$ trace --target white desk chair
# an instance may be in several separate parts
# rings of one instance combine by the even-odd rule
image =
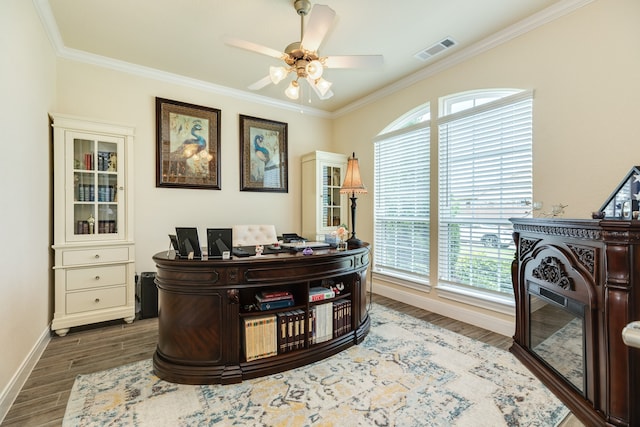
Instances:
[[[268,245],[275,244],[278,240],[276,230],[274,225],[234,225],[232,228],[232,238],[234,247],[243,246]]]

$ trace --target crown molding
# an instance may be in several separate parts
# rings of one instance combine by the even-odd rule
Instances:
[[[595,0],[562,0],[543,10],[484,39],[466,48],[460,50],[396,82],[370,94],[344,107],[333,112],[332,118],[336,118],[356,110],[415,84],[474,57],[509,41],[519,36],[570,13],[594,1]]]
[[[331,118],[331,113],[318,109],[294,103],[277,100],[272,98],[211,83],[127,62],[66,47],[64,44],[49,4],[49,0],[33,0],[37,12],[42,22],[48,37],[58,57],[70,60],[93,65],[164,82],[170,83],[250,102],[284,110],[293,111],[323,118]]]
[[[594,1],[595,0],[562,0],[543,10],[484,39],[466,48],[460,50],[406,77],[333,112],[326,111],[275,99],[171,73],[65,47],[48,0],[32,0],[49,39],[58,56],[62,58],[94,65],[144,77],[197,89],[267,106],[324,118],[334,119],[356,110],[406,88],[500,45],[574,11]]]

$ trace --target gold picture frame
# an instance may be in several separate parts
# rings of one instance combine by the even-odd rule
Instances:
[[[288,127],[287,123],[248,116],[239,115],[240,130],[240,191],[275,192],[288,193],[288,172],[287,135]]]
[[[221,110],[209,107],[205,107],[162,98],[156,97],[156,124],[157,150],[156,187],[208,189],[220,190],[220,124]]]

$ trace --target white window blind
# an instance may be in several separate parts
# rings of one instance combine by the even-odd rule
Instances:
[[[376,272],[423,282],[427,280],[429,272],[430,176],[430,122],[424,122],[381,136],[375,140],[374,240],[375,244],[374,259],[374,268]]]
[[[532,198],[532,92],[521,92],[516,94],[441,118],[438,122],[439,136],[439,209],[438,261],[439,280],[512,294],[510,270],[515,248],[512,238],[512,228],[508,218],[525,216]]]

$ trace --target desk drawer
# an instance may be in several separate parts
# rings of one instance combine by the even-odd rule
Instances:
[[[67,293],[66,298],[66,313],[70,314],[97,310],[115,307],[126,305],[126,286],[117,287],[104,289]]]
[[[127,270],[126,265],[112,265],[108,266],[70,269],[66,270],[66,287],[67,291],[95,288],[100,287],[118,285],[126,285],[126,276]]]
[[[129,247],[118,247],[116,248],[101,248],[77,250],[65,250],[62,255],[62,262],[64,266],[80,265],[113,262],[126,262],[129,258]]]

